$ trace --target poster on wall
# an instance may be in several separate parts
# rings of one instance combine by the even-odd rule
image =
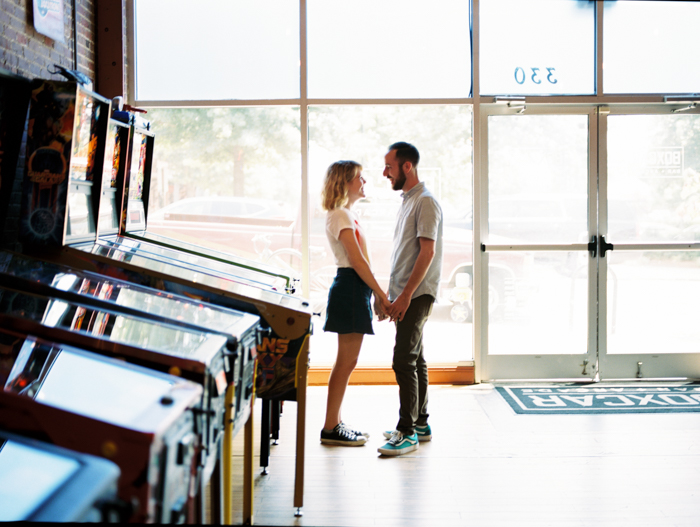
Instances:
[[[33,0],[33,18],[36,31],[53,39],[60,42],[65,42],[64,31],[64,13],[63,0]]]

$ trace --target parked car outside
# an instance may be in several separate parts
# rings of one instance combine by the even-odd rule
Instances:
[[[233,220],[245,218],[287,218],[292,215],[291,208],[287,202],[243,197],[213,196],[203,196],[199,197],[185,198],[168,205],[149,215],[149,221],[156,222],[167,220],[176,220],[180,217],[190,220],[192,216],[202,216],[201,221],[208,221],[212,219],[229,219]]]
[[[300,276],[301,256],[300,214],[295,218],[289,212],[290,207],[265,200],[246,198],[203,197],[182,199],[148,216],[148,230],[153,232],[226,250],[247,258],[274,265]],[[445,221],[443,235],[443,271],[438,302],[448,308],[451,319],[457,322],[470,321],[472,317],[472,229],[452,225]],[[388,287],[395,220],[400,203],[399,194],[393,193],[385,196],[364,198],[356,204],[355,209],[368,236],[373,270],[381,286]],[[315,312],[323,313],[329,288],[335,275],[335,267],[332,254],[327,245],[325,230],[325,212],[317,205],[311,216],[310,251],[311,270],[310,297]],[[489,312],[494,316],[501,316],[515,306],[517,283],[523,272],[525,257],[520,253],[498,253],[490,256]]]

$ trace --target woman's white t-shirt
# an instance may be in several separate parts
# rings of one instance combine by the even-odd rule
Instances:
[[[329,211],[326,218],[326,233],[337,267],[352,267],[344,246],[339,239],[340,232],[344,229],[352,229],[355,236],[363,253],[369,262],[366,237],[362,228],[359,223],[357,215],[352,210],[342,207]]]

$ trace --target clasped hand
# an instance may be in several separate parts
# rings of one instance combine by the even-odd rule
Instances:
[[[392,305],[388,298],[383,294],[379,296],[375,294],[374,305],[375,312],[380,322],[389,318],[388,311]]]
[[[375,298],[375,311],[378,317],[378,321],[382,321],[388,319],[392,321],[402,321],[410,304],[410,298],[405,298],[404,295],[399,295],[392,304],[387,298],[385,303],[383,299]]]

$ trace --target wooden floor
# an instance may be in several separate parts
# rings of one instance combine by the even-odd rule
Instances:
[[[293,506],[296,403],[284,403],[279,445],[272,446],[269,475],[261,476],[256,457],[254,525],[296,526],[550,526],[700,526],[700,413],[627,415],[516,415],[489,384],[472,386],[432,386],[430,390],[430,418],[434,439],[411,454],[396,458],[379,457],[376,449],[383,443],[381,431],[395,427],[398,408],[397,386],[349,386],[342,416],[347,423],[372,434],[366,446],[354,448],[322,446],[318,439],[324,416],[326,387],[308,388],[306,470],[303,516],[295,519]],[[234,488],[235,522],[241,523],[242,486],[238,480]],[[235,475],[242,475],[242,439],[239,433],[234,451]],[[259,433],[259,405],[256,405],[256,429]]]

